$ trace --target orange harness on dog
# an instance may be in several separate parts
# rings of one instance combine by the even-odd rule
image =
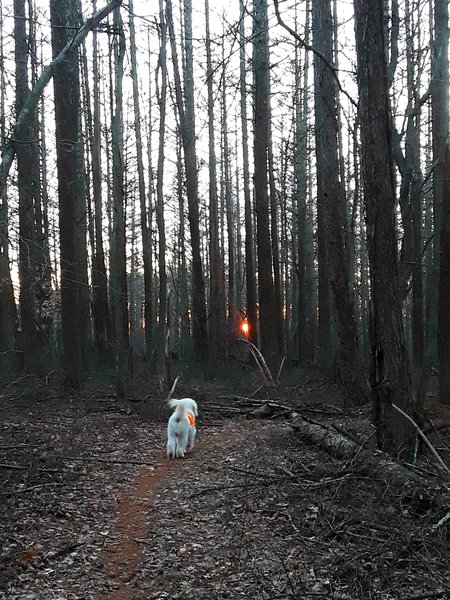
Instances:
[[[190,412],[187,412],[185,413],[191,427],[196,425],[194,424],[196,423],[194,414]]]

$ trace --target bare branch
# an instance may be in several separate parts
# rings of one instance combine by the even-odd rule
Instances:
[[[274,0],[275,13],[279,24],[285,29],[307,50],[312,52],[323,61],[326,66],[332,73],[335,79],[339,89],[348,99],[353,106],[357,109],[357,104],[353,98],[343,89],[337,74],[338,70],[326,59],[324,55],[313,46],[307,43],[298,33],[285,23],[281,16],[279,9],[279,0]]]
[[[2,197],[11,166],[13,162],[16,151],[16,145],[21,137],[20,133],[24,126],[29,123],[34,114],[40,98],[46,86],[51,80],[53,76],[55,67],[68,58],[81,44],[87,36],[89,32],[93,29],[109,14],[115,9],[121,6],[122,0],[113,0],[106,6],[100,10],[84,23],[72,39],[68,41],[65,46],[49,65],[46,66],[41,75],[28,95],[18,117],[10,138],[3,148],[0,169],[0,197]]]

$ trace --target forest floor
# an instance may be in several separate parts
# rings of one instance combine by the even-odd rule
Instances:
[[[44,388],[26,391],[20,384],[0,390],[0,600],[47,600],[246,599],[405,600],[450,597],[449,525],[437,526],[450,508],[438,500],[446,485],[431,456],[425,453],[416,469],[414,483],[394,484],[381,473],[369,473],[351,461],[336,459],[298,434],[286,418],[250,419],[245,413],[271,394],[224,390],[218,386],[180,390],[199,401],[197,446],[186,459],[168,460],[165,455],[167,413],[159,393],[141,402],[117,402],[113,395],[91,390],[72,398]],[[374,444],[368,408],[344,410],[337,389],[329,382],[307,381],[279,390],[277,400],[311,419],[345,432],[372,452]],[[444,460],[450,461],[449,429],[432,434],[432,442]]]

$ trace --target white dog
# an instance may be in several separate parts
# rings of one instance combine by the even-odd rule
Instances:
[[[194,446],[196,433],[195,419],[198,415],[198,409],[197,404],[192,398],[184,398],[182,399],[169,399],[168,403],[170,407],[175,409],[168,422],[167,435],[168,439],[167,444],[167,455],[169,458],[184,457],[187,451],[192,450]]]

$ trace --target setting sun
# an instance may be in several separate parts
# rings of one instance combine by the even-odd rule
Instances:
[[[249,324],[247,321],[243,321],[241,324],[241,330],[245,336],[247,336],[249,332]]]

